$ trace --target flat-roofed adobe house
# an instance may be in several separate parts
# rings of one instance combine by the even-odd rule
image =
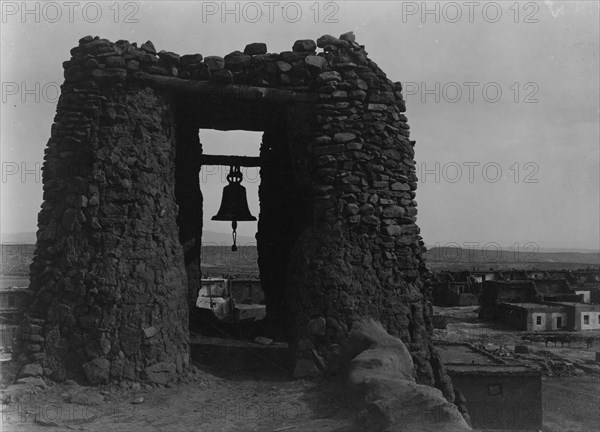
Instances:
[[[532,369],[520,364],[509,364],[468,344],[442,343],[436,347],[452,381],[455,391],[466,400],[466,405],[474,430],[505,430],[536,431],[542,429],[542,392],[541,371]]]
[[[534,281],[530,280],[522,280],[518,281],[485,281],[482,286],[482,290],[480,298],[481,307],[479,311],[479,317],[485,319],[494,319],[497,315],[497,305],[500,303],[521,303],[526,302],[533,303],[538,300],[536,287]]]
[[[532,270],[527,272],[527,277],[530,279],[545,279],[549,277],[548,272],[541,270]]]
[[[600,330],[600,305],[568,302],[548,302],[548,304],[557,305],[565,309],[568,317],[568,330],[577,331],[596,330]]]
[[[566,330],[568,323],[568,315],[567,311],[564,307],[547,304],[533,303],[499,303],[497,309],[498,319],[518,330],[536,332],[547,331]]]
[[[537,279],[534,281],[536,289],[541,301],[565,301],[576,302],[583,301],[583,297],[580,297],[570,289],[566,279],[547,279]]]
[[[501,303],[497,305],[496,313],[499,320],[506,323],[518,330],[534,332],[555,331],[577,331],[596,330],[600,329],[600,305],[593,305],[581,303],[563,302],[545,302],[541,303]]]
[[[26,287],[18,287],[16,286],[3,289],[0,290],[0,318],[3,323],[18,323],[23,316],[24,311],[29,299],[29,295]]]

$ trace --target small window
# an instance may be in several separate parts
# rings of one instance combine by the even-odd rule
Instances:
[[[562,326],[562,317],[557,317],[556,324],[557,328],[561,328]]]
[[[583,315],[583,322],[584,324],[589,325],[589,315]]]
[[[536,319],[536,323],[537,325],[541,325],[542,323],[542,318],[541,316],[537,316]]]
[[[502,395],[503,390],[502,388],[502,384],[489,384],[487,389],[488,395],[493,396],[498,395]]]

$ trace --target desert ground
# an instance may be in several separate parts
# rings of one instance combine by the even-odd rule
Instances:
[[[190,372],[176,384],[164,386],[138,383],[89,387],[70,381],[59,384],[32,378],[25,383],[11,384],[11,367],[6,365],[3,370],[2,430],[27,432],[60,430],[99,431],[257,431],[261,432],[360,431],[357,420],[360,415],[346,395],[342,384],[334,378],[291,379],[283,366],[276,349],[266,350],[250,342],[229,341],[192,335],[194,361]],[[578,342],[569,347],[545,346],[544,342],[526,342],[532,354],[521,357],[514,354],[514,345],[523,343],[519,333],[495,324],[477,322],[475,307],[435,308],[436,314],[445,314],[449,322],[445,330],[435,329],[436,340],[463,341],[483,345],[491,352],[497,352],[509,360],[513,359],[534,365],[544,361],[572,365],[568,368],[550,368],[543,380],[543,432],[590,432],[600,430],[600,373],[590,360],[598,348],[598,341],[590,348]]]
[[[190,373],[176,385],[154,386],[142,384],[87,387],[69,381],[59,384],[37,380],[24,384],[11,385],[3,391],[3,407],[2,429],[8,431],[21,431],[26,432],[62,430],[95,431],[201,431],[205,432],[236,431],[292,431],[352,431],[355,415],[350,406],[344,404],[344,395],[337,384],[326,379],[298,380],[288,379],[287,372],[268,364],[260,370],[244,368],[245,359],[239,357],[218,364],[214,361],[195,361]],[[246,359],[255,365],[257,359]]]

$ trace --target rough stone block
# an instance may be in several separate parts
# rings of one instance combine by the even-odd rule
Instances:
[[[143,330],[146,338],[151,338],[157,334],[157,330],[155,327],[151,326],[152,327],[148,327]]]
[[[402,229],[400,226],[396,225],[387,225],[383,230],[384,234],[391,236],[400,236],[402,233]]]
[[[304,40],[298,40],[294,42],[292,49],[292,51],[297,52],[313,52],[316,50],[317,46],[314,40],[306,39]]]
[[[296,363],[293,374],[293,378],[307,378],[317,376],[320,372],[313,360],[305,359],[299,359]]]
[[[266,54],[267,52],[267,45],[264,43],[253,43],[246,45],[246,46],[244,50],[244,54],[251,55],[255,55]]]
[[[251,55],[244,54],[238,51],[234,51],[224,57],[225,67],[230,69],[233,68],[238,68],[243,67],[247,65],[251,62]]]
[[[312,67],[317,70],[321,70],[327,65],[327,61],[324,57],[318,56],[308,56],[305,58],[305,62],[308,66]]]
[[[350,31],[340,35],[339,39],[350,43],[354,43],[356,38],[354,32]]]
[[[156,54],[156,50],[153,43],[152,42],[148,40],[148,41],[142,44],[140,48],[150,54]]]
[[[342,81],[341,75],[336,71],[327,71],[318,75],[318,79],[324,82],[334,81],[338,82]]]
[[[123,359],[113,359],[110,366],[109,373],[110,377],[115,378],[120,378],[123,372],[123,369],[125,362]]]
[[[86,377],[90,383],[94,385],[98,384],[102,384],[108,382],[109,373],[110,369],[110,362],[108,359],[100,358],[96,358],[82,365]]]
[[[391,189],[394,191],[408,191],[410,190],[410,186],[407,183],[395,182],[391,184]]]
[[[358,214],[359,210],[359,208],[357,204],[351,203],[353,204],[346,204],[346,206],[344,208],[344,214],[347,215],[352,216]]]
[[[107,57],[105,60],[105,64],[107,68],[124,68],[125,66],[125,61],[123,57],[121,56],[110,56],[112,57]]]
[[[383,104],[373,103],[369,103],[367,107],[368,110],[371,111],[383,111],[387,110],[387,105]]]
[[[352,133],[342,132],[334,134],[333,138],[334,142],[339,143],[345,143],[356,140],[356,135]]]
[[[211,76],[211,80],[222,84],[231,84],[233,81],[233,76],[232,72],[226,69],[220,69],[222,70],[217,70],[212,73]]]
[[[30,363],[32,364],[27,364],[22,367],[19,373],[20,378],[21,377],[34,376],[42,376],[43,374],[43,370],[42,365],[34,363]]]
[[[349,44],[346,40],[342,40],[334,37],[330,35],[324,35],[317,39],[317,47],[321,48],[334,47],[347,47],[350,45]]]
[[[159,384],[164,385],[171,381],[175,377],[176,369],[176,364],[169,362],[160,362],[146,368],[145,371],[146,378],[150,381]]]
[[[124,81],[127,77],[127,72],[125,69],[117,68],[112,68],[110,69],[94,69],[91,74],[93,78],[101,82],[119,82]]]
[[[187,54],[189,55],[184,55],[180,57],[179,61],[180,67],[184,67],[201,63],[203,60],[203,56],[200,54]]]
[[[204,64],[206,64],[210,72],[217,71],[225,68],[225,61],[222,57],[216,56],[209,56],[205,58],[204,59]]]

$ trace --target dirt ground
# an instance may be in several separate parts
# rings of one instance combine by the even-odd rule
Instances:
[[[598,376],[586,376],[578,377],[543,377],[543,420],[544,432],[595,432],[600,431],[600,380]]]
[[[265,357],[250,351],[244,355],[237,349],[218,359],[211,352],[204,355],[194,355],[194,369],[181,383],[171,386],[155,386],[135,384],[131,387],[112,385],[88,387],[71,382],[56,384],[33,379],[30,383],[6,386],[1,391],[3,400],[1,430],[29,432],[70,430],[96,432],[134,431],[257,432],[358,432],[356,421],[358,413],[340,383],[322,378],[307,380],[292,380],[283,368],[268,364]],[[585,432],[600,431],[600,374],[575,368],[575,376],[544,376],[543,381],[543,432]],[[482,344],[491,351],[503,345],[513,350],[515,344],[522,344],[520,333],[500,325],[478,322],[474,306],[462,308],[436,308],[436,314],[447,315],[449,323],[446,330],[435,329],[435,338],[439,340],[458,341]],[[597,340],[593,348],[587,348],[584,343],[574,343],[572,347],[548,346],[541,342],[527,342],[532,351],[548,351],[567,362],[579,363],[590,362],[599,345]],[[206,338],[204,352],[212,341]]]
[[[60,430],[76,430],[93,432],[120,431],[192,431],[196,432],[247,431],[273,432],[278,431],[350,431],[356,415],[342,403],[343,397],[335,385],[321,380],[290,380],[283,376],[272,375],[257,380],[255,373],[250,377],[240,373],[219,378],[198,368],[189,382],[170,387],[157,387],[135,386],[131,389],[109,386],[93,388],[70,383],[51,385],[44,389],[31,385],[23,386],[13,398],[19,400],[3,406],[2,430],[30,432]]]

